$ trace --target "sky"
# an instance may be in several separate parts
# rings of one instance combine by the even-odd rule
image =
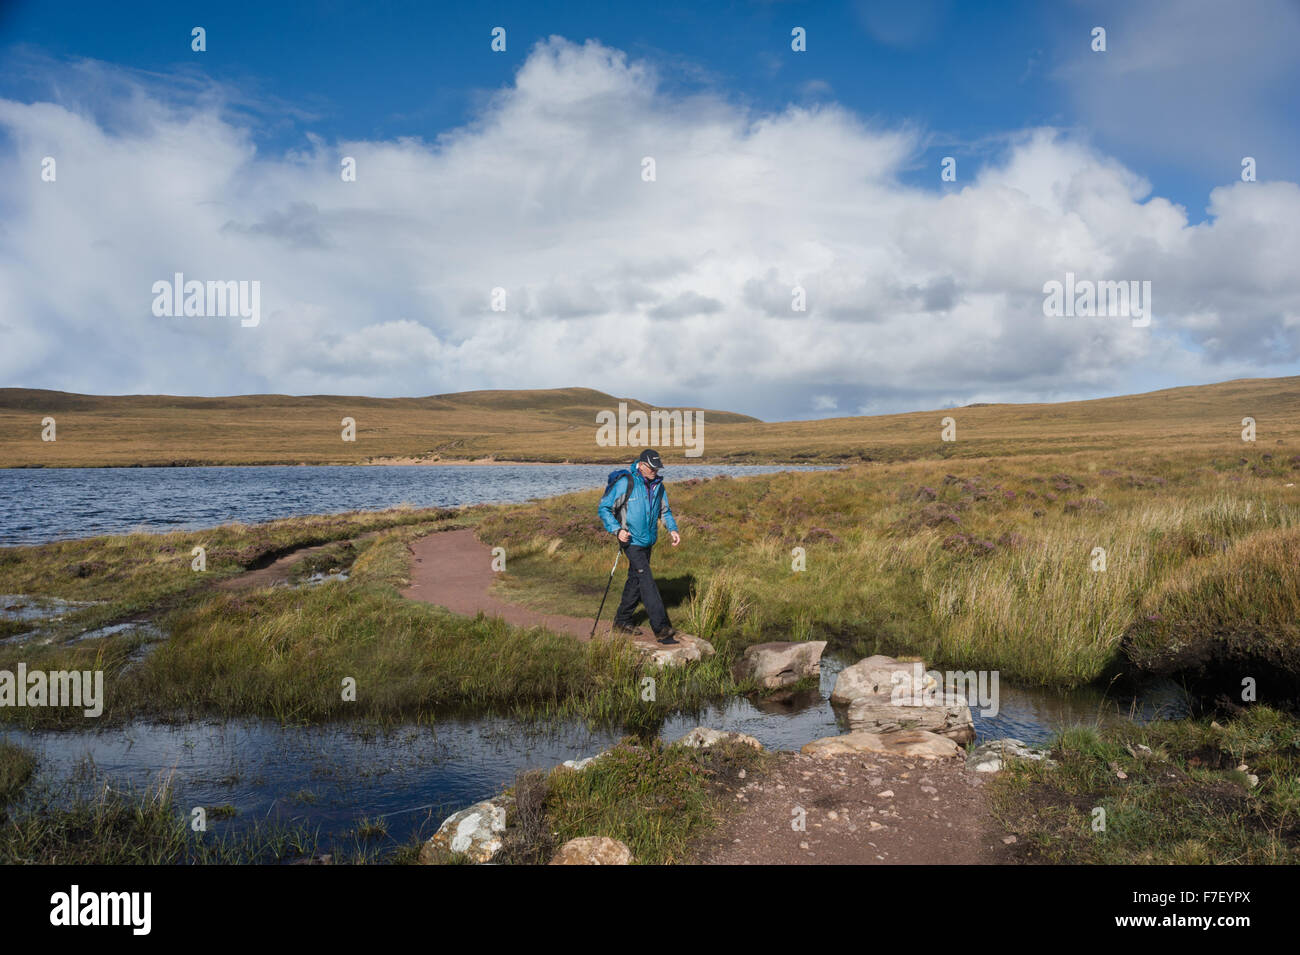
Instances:
[[[1300,0],[1092,2],[598,3],[33,3],[0,3],[0,385],[106,394],[356,394],[405,397],[484,388],[590,387],[663,405],[721,408],[779,420],[945,408],[980,402],[1070,400],[1238,378],[1297,374],[1300,367]],[[1045,282],[1079,280],[1150,283],[1150,320],[1045,313]],[[259,318],[158,313],[155,282],[257,282]]]

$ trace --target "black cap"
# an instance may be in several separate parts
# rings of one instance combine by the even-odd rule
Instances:
[[[664,466],[663,462],[658,452],[652,449],[645,449],[637,459],[637,463],[644,462],[657,472],[663,471]]]

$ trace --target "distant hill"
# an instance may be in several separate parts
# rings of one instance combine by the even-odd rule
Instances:
[[[388,459],[430,461],[495,458],[534,461],[624,461],[629,455],[625,448],[600,448],[595,441],[597,412],[616,411],[623,402],[629,411],[680,410],[703,411],[706,426],[758,422],[748,415],[705,409],[661,409],[633,398],[620,398],[587,388],[536,390],[486,390],[411,398],[263,395],[196,397],[160,395],[95,396],[54,391],[0,388],[0,466],[141,466],[298,463],[363,463]],[[55,417],[57,441],[41,441],[41,419]],[[342,441],[342,421],[346,416],[356,421],[356,442]]]
[[[0,389],[0,466],[133,466],[213,464],[428,462],[473,460],[612,463],[629,460],[632,449],[596,445],[596,415],[626,402],[630,410],[652,411],[655,406],[585,388],[522,391],[478,391],[414,398],[259,395],[208,398],[163,396],[93,396],[24,389]],[[705,409],[704,453],[697,463],[832,463],[1066,453],[1109,449],[1121,453],[1192,449],[1239,453],[1248,447],[1290,456],[1300,451],[1300,377],[1242,380],[1170,389],[1143,394],[1055,404],[986,404],[891,415],[767,423],[741,414]],[[57,420],[57,442],[40,441],[41,419],[48,414]],[[1241,440],[1242,418],[1255,418],[1258,439],[1252,447]],[[343,417],[356,419],[356,442],[343,442],[340,434]],[[956,423],[956,442],[941,441],[941,421],[950,416]],[[660,448],[667,461],[686,462],[681,449],[662,441]]]

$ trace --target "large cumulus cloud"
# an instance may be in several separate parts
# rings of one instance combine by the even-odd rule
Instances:
[[[510,85],[491,98],[473,122],[434,141],[326,142],[307,131],[302,148],[286,154],[260,152],[254,122],[210,87],[186,93],[100,65],[77,72],[83,82],[111,73],[111,92],[93,104],[67,95],[29,104],[0,99],[0,272],[0,384],[99,392],[425,394],[475,388],[590,386],[655,401],[733,408],[773,418],[918,408],[973,401],[1057,399],[1251,375],[1293,373],[1300,347],[1300,187],[1285,181],[1226,184],[1207,198],[1211,218],[1195,226],[1143,178],[1071,134],[1043,127],[1010,133],[1001,156],[949,193],[904,186],[899,178],[921,147],[917,130],[875,127],[832,103],[759,115],[719,95],[674,96],[658,83],[654,68],[605,46],[554,38],[533,50]],[[1135,329],[1122,319],[1045,319],[1041,286],[1068,271],[1091,278],[1151,280],[1155,300],[1152,326]],[[157,318],[150,311],[152,283],[179,271],[197,278],[261,281],[263,321],[254,329],[229,320]],[[44,156],[57,159],[57,182],[39,181]],[[340,180],[342,156],[356,158],[357,182]],[[491,289],[506,289],[507,312],[490,309]],[[790,310],[793,287],[806,289],[807,311]],[[642,158],[654,157],[657,181],[642,180]]]

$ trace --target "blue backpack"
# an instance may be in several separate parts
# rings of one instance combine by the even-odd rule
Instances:
[[[616,501],[612,510],[620,525],[625,527],[626,504],[634,486],[634,481],[632,472],[628,467],[609,472],[605,489],[605,494],[619,480],[625,477],[629,479],[627,483],[627,490],[620,495]]]

